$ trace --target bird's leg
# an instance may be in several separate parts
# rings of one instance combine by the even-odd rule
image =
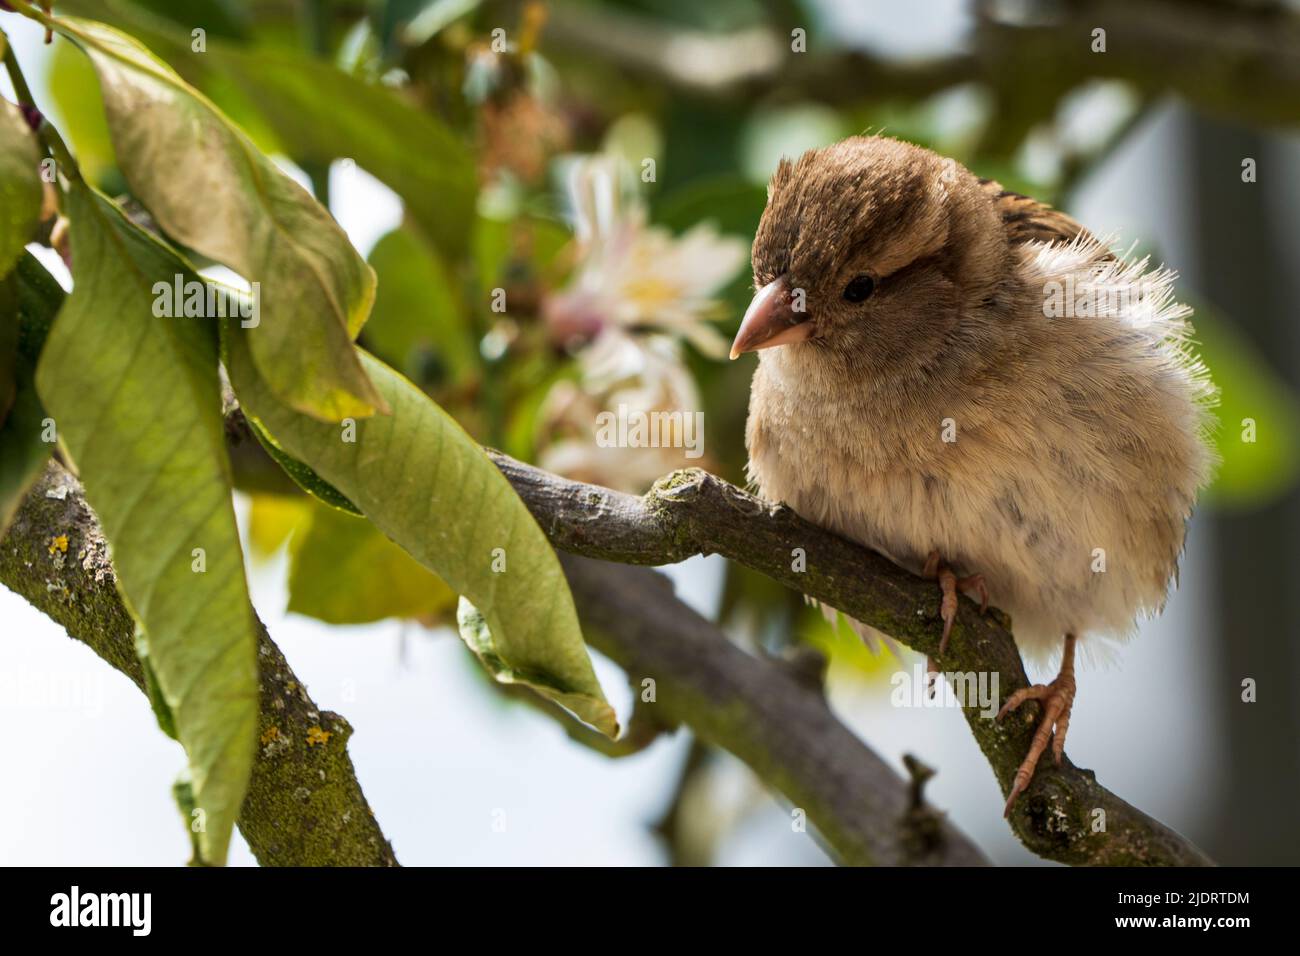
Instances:
[[[1050,739],[1055,762],[1060,765],[1077,687],[1074,675],[1074,655],[1076,636],[1067,633],[1062,663],[1057,677],[1048,685],[1036,685],[1018,690],[1012,694],[997,715],[998,722],[1009,712],[1015,710],[1026,700],[1039,700],[1043,715],[1026,756],[1016,772],[1003,814],[1008,817],[1018,796],[1027,788],[1040,758]]]
[[[943,561],[939,552],[936,548],[930,552],[922,571],[924,577],[938,580],[941,591],[940,615],[943,622],[943,630],[938,654],[941,658],[946,650],[953,622],[958,611],[958,591],[973,590],[981,599],[981,614],[988,608],[988,595],[983,576],[979,574],[958,578],[947,563]],[[934,679],[938,672],[937,663],[927,655],[927,669],[930,697],[934,696]]]

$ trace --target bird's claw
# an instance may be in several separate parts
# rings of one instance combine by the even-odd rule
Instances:
[[[974,591],[980,598],[980,610],[982,614],[987,611],[989,598],[986,585],[982,574],[974,574],[959,578],[941,558],[940,552],[936,549],[930,552],[923,568],[923,577],[937,579],[942,593],[940,605],[940,616],[943,623],[943,629],[938,653],[941,657],[946,651],[951,631],[958,609],[958,592],[967,590]]]
[[[1050,741],[1055,763],[1059,766],[1062,760],[1076,688],[1073,667],[1074,635],[1067,635],[1065,654],[1059,675],[1048,685],[1038,684],[1015,691],[998,712],[996,720],[1000,722],[1006,714],[1016,709],[1027,700],[1039,700],[1043,713],[1027,754],[1016,771],[1004,810],[1004,817],[1009,817],[1018,796],[1027,789],[1040,759]]]

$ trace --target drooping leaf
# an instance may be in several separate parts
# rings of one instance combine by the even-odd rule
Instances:
[[[583,720],[612,736],[617,730],[615,715],[603,695],[586,651],[567,584],[550,544],[512,487],[468,434],[420,390],[374,358],[361,353],[363,363],[393,412],[355,423],[354,430],[311,420],[279,403],[257,376],[244,336],[234,324],[226,324],[225,364],[245,414],[255,419],[290,454],[303,461],[355,503],[374,525],[481,610],[493,637],[494,665],[514,673],[531,675],[532,684],[562,702]]]
[[[407,104],[393,90],[367,83],[324,61],[288,51],[245,50],[224,45],[212,51],[212,64],[256,105],[288,153],[299,162],[323,163],[348,157],[398,193],[423,233],[448,257],[464,254],[475,205],[476,174],[469,149],[436,118]]]
[[[46,413],[37,394],[34,378],[34,371],[50,325],[64,298],[63,290],[31,254],[24,252],[13,270],[0,281],[0,349],[10,348],[12,395],[8,410],[0,417],[0,534],[1,538],[28,489],[41,472],[53,449],[53,431],[47,428]]]
[[[363,514],[349,499],[329,483],[323,479],[312,469],[283,450],[272,436],[268,435],[255,420],[250,418],[248,423],[251,431],[268,454],[297,485],[312,496],[338,509],[357,515]]]
[[[137,629],[135,636],[135,649],[145,677],[145,692],[160,728],[169,737],[179,740],[175,725],[175,719],[159,682],[151,661],[146,636],[142,630]]]
[[[191,53],[189,32],[124,2],[109,2],[92,14],[139,38],[239,122],[258,144],[269,134],[278,142],[279,149],[300,164],[326,164],[335,159],[350,158],[401,196],[418,227],[450,259],[464,253],[473,216],[477,180],[472,154],[466,145],[436,117],[404,100],[400,93],[346,72],[329,62],[291,48],[266,42],[266,31],[260,31],[257,49],[209,36],[203,54]],[[89,9],[89,4],[75,3],[76,10]]]
[[[462,639],[497,681],[502,683],[524,685],[591,722],[586,715],[590,708],[589,696],[562,681],[557,681],[554,671],[544,668],[540,669],[516,665],[517,658],[497,640],[484,614],[468,600],[461,596],[457,609],[457,626]],[[603,728],[612,738],[617,729],[616,725],[613,731]]]
[[[18,107],[0,97],[0,278],[8,273],[31,238],[38,222],[42,204],[42,184],[39,172],[41,153],[37,140]]]
[[[94,69],[86,58],[72,44],[60,42],[53,46],[48,69],[48,86],[53,103],[52,114],[53,121],[73,150],[81,176],[111,196],[125,191],[126,184],[119,170],[105,116],[99,84]]]
[[[747,236],[754,235],[766,204],[766,188],[761,184],[756,184],[738,175],[731,174],[708,178],[673,191],[657,201],[655,205],[655,221],[679,232],[687,230],[702,222],[712,222],[721,232]]]
[[[253,357],[268,384],[281,399],[298,410],[329,421],[370,415],[383,404],[362,370],[350,345],[368,316],[374,297],[375,277],[326,210],[269,159],[203,95],[130,36],[94,21],[63,17],[57,27],[87,54],[99,77],[108,121],[120,167],[132,190],[171,237],[259,284],[260,319],[248,338]]]
[[[441,579],[421,565],[365,519],[313,503],[308,524],[295,535],[291,545],[288,610],[334,624],[361,624],[389,618],[425,618],[450,612],[456,605],[456,596]]]
[[[224,863],[231,832],[246,789],[254,752],[258,710],[255,620],[248,596],[231,498],[230,467],[225,453],[214,326],[205,319],[154,317],[153,284],[170,281],[185,265],[167,247],[129,222],[112,203],[80,184],[68,194],[67,212],[71,221],[74,288],[51,328],[37,371],[37,388],[82,479],[111,547],[120,590],[145,633],[152,670],[189,759],[197,805],[204,810],[206,825],[200,838],[206,863]]]

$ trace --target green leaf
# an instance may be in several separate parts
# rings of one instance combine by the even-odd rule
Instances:
[[[81,176],[111,196],[125,191],[126,185],[119,170],[105,116],[100,88],[94,69],[72,44],[59,42],[52,47],[48,77],[48,85],[53,104],[52,116],[56,126],[67,140],[76,158]]]
[[[618,730],[614,712],[603,696],[586,652],[567,583],[550,544],[510,484],[465,431],[419,389],[373,357],[361,353],[363,363],[393,412],[355,423],[354,430],[319,423],[278,403],[255,372],[244,334],[230,322],[225,327],[226,366],[242,407],[290,454],[303,461],[355,503],[380,530],[482,611],[492,636],[491,645],[501,672],[526,673],[540,690],[561,701],[579,717],[612,737]]]
[[[248,13],[245,4],[235,0],[134,0],[135,5],[143,8],[153,15],[166,18],[183,27],[187,31],[196,26],[202,27],[209,37],[220,36],[235,40],[246,40],[249,32]]]
[[[157,17],[121,3],[109,3],[95,15],[144,40],[186,78],[243,125],[246,132],[261,144],[269,132],[284,153],[301,165],[324,165],[336,159],[350,158],[401,196],[416,224],[444,255],[453,260],[465,253],[476,201],[477,177],[472,151],[438,118],[406,101],[400,93],[339,69],[334,64],[299,51],[268,44],[265,30],[260,31],[257,49],[208,37],[206,53],[192,53],[188,33]],[[181,23],[203,22],[172,16]]]
[[[120,590],[146,635],[150,664],[189,760],[197,804],[205,810],[206,830],[200,836],[205,862],[223,863],[254,757],[258,708],[255,617],[249,601],[233,509],[220,402],[215,329],[206,319],[154,317],[153,284],[189,270],[167,247],[129,222],[112,203],[80,184],[66,197],[73,251],[74,289],[50,330],[35,378],[41,399],[58,424],[60,438],[76,466],[111,547]]]
[[[43,196],[39,167],[42,153],[35,137],[18,107],[0,97],[0,278],[7,274],[31,239],[39,220]]]
[[[459,633],[464,641],[498,682],[524,685],[589,721],[585,714],[591,704],[586,694],[574,691],[572,685],[556,680],[556,675],[552,669],[521,666],[511,662],[517,659],[504,644],[497,641],[485,616],[468,600],[461,597],[457,609],[457,621]],[[617,732],[616,724],[613,729],[600,728],[613,738]]]
[[[366,520],[318,504],[312,506],[309,522],[295,534],[291,547],[288,610],[335,624],[361,624],[389,618],[425,618],[450,612],[456,605],[456,595],[434,574],[425,568]]]
[[[16,397],[17,389],[19,323],[17,313],[17,288],[8,278],[0,275],[0,428],[5,424]]]
[[[74,41],[89,57],[99,77],[109,125],[120,166],[132,190],[171,237],[259,284],[260,321],[251,331],[250,346],[257,367],[276,394],[292,407],[325,420],[367,416],[384,406],[357,361],[351,342],[367,319],[374,297],[375,277],[326,210],[270,160],[206,98],[130,36],[97,22],[64,17],[56,21],[59,31]]]
[[[179,740],[175,725],[175,718],[163,693],[150,658],[146,636],[142,630],[137,629],[135,636],[135,649],[145,677],[145,691],[160,728],[169,737]]]
[[[381,237],[368,258],[380,281],[374,309],[364,332],[365,343],[378,356],[413,378],[421,378],[417,373],[427,367],[430,358],[436,361],[443,374],[440,384],[459,385],[476,374],[479,362],[478,349],[453,285],[437,252],[412,231],[402,227]]]
[[[2,537],[32,482],[39,476],[53,449],[52,441],[47,441],[46,413],[37,394],[34,378],[34,370],[49,327],[64,298],[64,292],[30,253],[24,252],[12,272],[0,282],[0,351],[7,351],[11,371],[12,395],[8,410],[0,415],[0,533]]]
[[[445,256],[456,257],[465,252],[476,202],[477,180],[471,152],[446,126],[429,114],[411,107],[390,89],[368,83],[318,59],[285,51],[248,51],[223,45],[210,50],[211,61],[261,112],[289,154],[299,163],[327,163],[338,158],[350,158],[400,195],[414,221]]]
[[[249,417],[248,422],[251,431],[269,455],[296,484],[310,495],[333,507],[358,516],[363,513],[349,499],[330,484],[322,479],[315,471],[284,451],[272,437],[266,433],[255,420]]]

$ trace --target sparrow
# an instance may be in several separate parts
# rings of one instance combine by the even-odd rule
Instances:
[[[856,137],[779,162],[752,248],[755,294],[736,335],[730,357],[758,350],[746,429],[747,475],[757,494],[939,583],[943,657],[961,589],[1010,613],[1017,647],[1033,663],[1061,656],[1058,677],[1011,694],[996,719],[1035,699],[1043,712],[1007,799],[1007,816],[1049,744],[1060,764],[1075,694],[1075,644],[1097,659],[1134,633],[1138,618],[1162,610],[1183,546],[1187,520],[1215,462],[1208,440],[1214,391],[1207,372],[1190,347],[1189,309],[1174,300],[1173,272],[1117,253],[1067,215],[969,172],[956,161],[891,137]]]

